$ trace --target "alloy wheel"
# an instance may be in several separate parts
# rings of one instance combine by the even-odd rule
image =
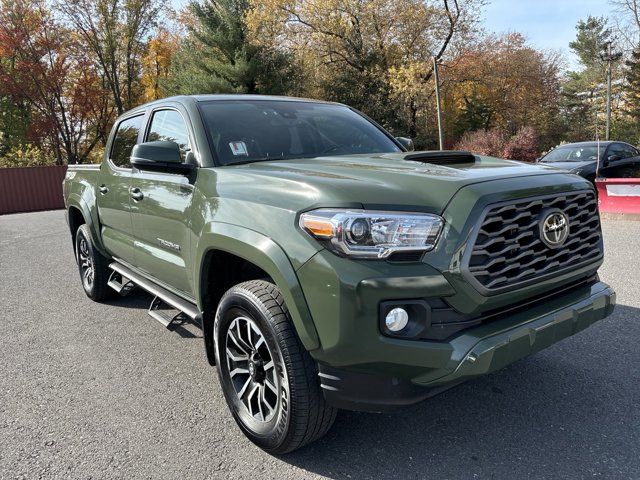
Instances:
[[[227,330],[225,350],[226,360],[230,380],[238,400],[245,410],[254,421],[261,423],[270,422],[278,412],[279,403],[286,401],[288,393],[286,382],[278,374],[273,355],[259,327],[251,318],[240,316],[232,320]]]
[[[94,268],[92,259],[89,250],[89,246],[87,240],[82,236],[79,241],[78,252],[79,262],[82,280],[87,290],[91,290],[94,280]]]

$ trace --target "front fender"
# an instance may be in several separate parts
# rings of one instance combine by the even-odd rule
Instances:
[[[200,309],[203,309],[204,295],[202,274],[207,253],[212,250],[219,250],[227,252],[249,261],[263,270],[272,278],[280,290],[283,296],[300,339],[307,350],[311,351],[320,347],[319,339],[301,287],[294,269],[289,259],[281,247],[268,237],[247,228],[225,223],[212,222],[206,225],[201,234],[195,249],[194,265],[198,265],[194,280],[196,298]]]
[[[104,248],[101,237],[97,210],[95,200],[95,196],[90,190],[84,189],[82,196],[74,192],[70,193],[67,198],[67,211],[73,207],[79,209],[83,216],[85,222],[89,228],[92,235],[92,240],[97,249],[105,256],[109,257]]]

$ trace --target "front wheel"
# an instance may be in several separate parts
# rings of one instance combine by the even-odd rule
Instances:
[[[95,301],[101,301],[106,299],[109,295],[111,291],[107,284],[110,273],[108,266],[108,259],[101,254],[93,245],[91,233],[87,225],[83,224],[77,229],[75,240],[75,252],[82,284],[85,292],[88,297]]]
[[[318,381],[316,365],[299,341],[280,292],[273,283],[262,280],[244,282],[232,288],[221,299],[216,315],[214,331],[218,372],[225,398],[236,422],[250,440],[269,453],[279,454],[291,452],[323,436],[335,421],[336,410],[325,403]]]

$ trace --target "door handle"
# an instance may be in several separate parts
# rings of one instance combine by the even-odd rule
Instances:
[[[99,190],[100,194],[104,195],[104,194],[108,193],[109,190],[107,186],[103,184],[99,186]]]
[[[139,201],[143,199],[144,198],[144,194],[143,193],[139,188],[135,187],[130,190],[131,198],[132,198],[137,201]]]

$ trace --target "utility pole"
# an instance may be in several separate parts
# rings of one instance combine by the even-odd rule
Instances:
[[[622,53],[612,53],[612,40],[607,43],[607,52],[600,58],[608,63],[607,70],[607,87],[606,110],[606,121],[605,140],[610,141],[611,112],[612,94],[612,63],[621,58]]]
[[[435,89],[436,99],[438,128],[439,140],[439,150],[444,150],[444,141],[443,132],[442,113],[441,109],[440,88],[439,76],[438,63],[438,59],[434,55],[433,60],[433,65],[434,75]]]

